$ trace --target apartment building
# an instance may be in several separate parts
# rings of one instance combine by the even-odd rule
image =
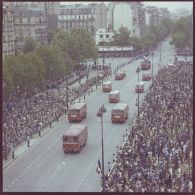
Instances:
[[[14,24],[15,44],[15,48],[17,53],[21,53],[26,40],[29,38],[33,38],[38,43],[43,44],[47,44],[48,42],[48,30],[46,20],[43,11],[39,9],[29,9],[15,8],[13,11],[14,20]]]
[[[146,25],[149,25],[158,26],[160,23],[159,15],[160,13],[158,8],[154,6],[148,6],[145,8],[146,12]]]
[[[145,14],[143,4],[139,2],[112,2],[113,5],[109,5],[109,6],[111,10],[109,10],[109,15],[108,19],[109,19],[108,23],[113,27],[113,30],[118,31],[121,26],[126,27],[130,32],[130,36],[135,36],[139,37],[143,35],[145,27]],[[110,18],[112,18],[112,22],[110,22]]]
[[[75,4],[77,5],[61,5],[60,8],[58,18],[58,29],[60,29],[66,31],[72,31],[70,30],[75,29],[84,28],[87,32],[91,33],[95,38],[95,6],[91,5],[91,6],[79,4]]]
[[[96,45],[98,46],[104,42],[108,42],[107,43],[112,41],[113,39],[113,35],[115,34],[111,31],[108,31],[108,29],[100,29],[96,31]]]
[[[15,50],[14,35],[14,22],[13,13],[11,9],[10,10],[8,6],[3,6],[3,41],[2,39],[3,45],[3,57],[4,59],[5,55],[13,55],[15,54]]]

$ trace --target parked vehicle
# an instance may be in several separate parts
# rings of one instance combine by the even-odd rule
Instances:
[[[82,121],[85,117],[86,119],[87,112],[87,108],[86,103],[76,103],[73,105],[71,105],[68,111],[68,118],[69,122],[78,121]]]
[[[118,104],[117,103],[113,109],[112,109],[111,113],[111,117],[112,123],[120,122],[124,123],[127,118],[128,120],[129,108],[127,104],[119,103]]]
[[[109,95],[109,102],[112,103],[118,103],[120,100],[120,92],[118,90],[114,90],[110,92]]]
[[[71,126],[70,126],[68,130],[63,134],[63,142],[62,146],[63,146],[64,153],[69,152],[80,152],[82,146],[85,146],[87,141],[88,135],[88,129],[86,125],[80,125],[76,124]]]

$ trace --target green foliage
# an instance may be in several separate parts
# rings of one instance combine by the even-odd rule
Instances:
[[[192,23],[191,16],[186,16],[188,17],[182,17],[178,20],[175,23],[173,27],[172,40],[170,43],[174,45],[175,45],[176,48],[180,49],[184,49],[186,47],[190,47],[192,39]]]
[[[121,27],[120,26],[119,31],[120,32],[114,31],[113,40],[114,44],[118,46],[124,47],[125,46],[129,46],[130,42],[130,31],[127,31],[129,30],[125,27]]]
[[[53,80],[53,81],[58,79],[62,77],[66,72],[66,68],[65,64],[64,55],[63,53],[58,47],[54,46],[50,45],[52,46],[40,46],[36,51],[37,54],[42,61],[43,61],[45,72],[44,78],[47,80]]]
[[[36,41],[34,39],[30,38],[28,39],[27,39],[22,50],[24,54],[25,53],[28,53],[33,51],[36,47]]]
[[[75,30],[75,29],[70,32],[71,33],[67,32],[59,31],[54,37],[53,41],[52,42],[53,45],[56,45],[61,48],[62,51],[68,54],[74,63],[74,64],[78,64],[88,58],[96,58],[97,54],[96,46],[94,41],[91,35],[86,31],[82,29]]]
[[[43,81],[44,79],[43,74],[44,70],[43,68],[43,64],[38,55],[32,52],[27,54],[23,54],[17,57],[11,56],[5,58],[3,65],[3,80],[6,84],[5,91],[4,89],[5,96],[3,97],[7,98],[16,91],[17,87],[19,86],[22,91],[25,90],[30,90],[33,88],[32,87],[40,85]]]

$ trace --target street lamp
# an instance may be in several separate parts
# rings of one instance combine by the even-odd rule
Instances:
[[[138,106],[138,119],[139,117],[139,89],[138,92],[138,97],[136,105]],[[138,74],[138,90],[139,88],[139,77],[140,67],[138,66],[136,71]]]
[[[99,109],[98,114],[97,112],[97,116],[101,118],[101,125],[102,139],[102,182],[103,192],[105,191],[105,187],[104,172],[104,152],[103,137],[103,123],[102,121],[103,113],[107,112],[106,111],[106,109],[103,104]]]
[[[153,81],[153,56],[154,52],[153,54],[153,48],[152,51],[152,83]]]
[[[104,69],[104,64],[105,60],[104,57],[105,57],[104,50],[104,41],[103,44],[103,71]]]
[[[68,82],[68,76],[66,79],[66,102],[67,106],[66,104],[67,109],[66,113],[68,113],[68,109],[69,105],[68,107],[69,98],[68,89],[69,91]]]

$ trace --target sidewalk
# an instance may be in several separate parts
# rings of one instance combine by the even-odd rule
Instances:
[[[7,160],[3,159],[3,169],[4,169],[10,165],[16,159],[25,152],[28,151],[27,141],[24,141],[14,149],[14,158],[13,160],[12,153],[11,151],[7,157]],[[38,132],[34,134],[30,140],[30,147],[34,144],[39,140],[41,139],[41,137],[45,135],[51,128],[57,124],[57,121],[54,121],[51,127],[48,126],[41,130],[41,136],[39,136]],[[78,75],[74,79],[70,78],[72,84],[69,86],[74,87],[78,87],[80,85],[79,80],[80,80]],[[96,75],[97,74],[95,70],[90,70],[89,74],[89,78]],[[87,79],[86,75],[81,77],[81,83],[84,83]],[[59,118],[59,121],[67,117],[64,115]],[[75,83],[74,81],[75,79]]]
[[[24,141],[14,149],[14,160],[12,156],[12,152],[7,156],[7,160],[3,159],[3,169],[4,169],[10,165],[16,159],[25,152],[28,151],[27,141]],[[41,137],[45,135],[51,128],[57,124],[57,121],[54,121],[51,127],[47,126],[47,127],[41,130],[41,136],[39,136],[38,132],[34,134],[30,140],[30,147],[34,144],[41,139]],[[78,75],[73,78],[71,76],[70,81],[73,84],[70,84],[71,88],[74,87],[78,87],[80,84],[79,80],[82,84],[83,83],[87,80],[87,74],[83,76],[82,75],[80,80]],[[97,75],[97,70],[92,70],[91,68],[88,75],[88,79]],[[67,117],[64,115],[59,118],[59,121]],[[65,82],[61,84],[59,85],[64,85],[65,83]],[[100,86],[96,87],[99,88]],[[94,90],[96,90],[95,88]]]
[[[7,160],[3,159],[3,169],[4,169],[9,166],[12,162],[25,152],[27,151],[29,147],[27,145],[27,141],[25,141],[23,142],[15,148],[14,153],[14,158],[15,156],[14,160],[12,157],[12,153],[10,152],[11,153],[7,156]],[[55,121],[51,124],[53,125],[50,127],[49,126],[45,128],[42,130],[41,131],[41,136],[39,136],[38,132],[34,134],[30,140],[30,147],[34,144],[39,140],[40,140],[42,136],[44,136],[48,131],[49,133],[49,130],[57,124],[57,121]],[[64,115],[59,118],[59,121],[65,118],[66,116],[65,117]]]

